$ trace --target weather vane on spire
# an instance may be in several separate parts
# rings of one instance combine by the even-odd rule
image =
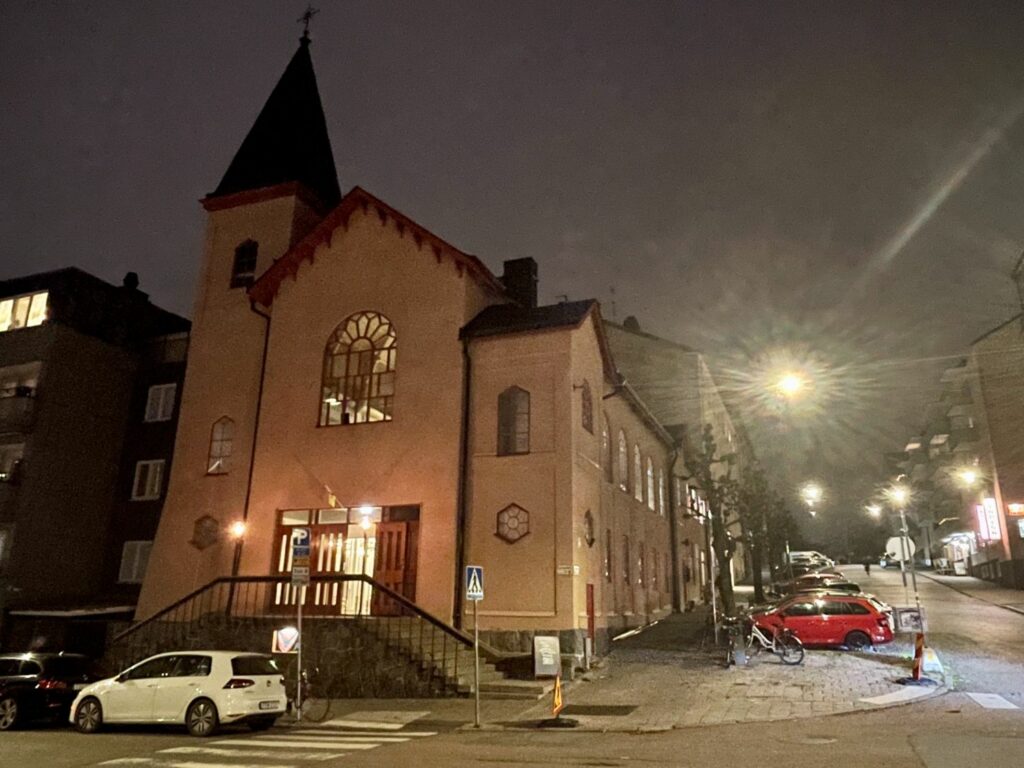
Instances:
[[[319,9],[315,9],[310,3],[301,17],[296,21],[304,24],[303,34],[301,40],[307,42],[309,41],[309,28],[312,17],[319,13]]]

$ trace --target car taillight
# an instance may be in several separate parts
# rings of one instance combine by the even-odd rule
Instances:
[[[889,623],[888,619],[885,615],[881,615],[877,617],[877,622],[880,627],[887,628],[889,627]]]
[[[224,689],[237,689],[250,687],[255,685],[255,681],[250,679],[236,678],[232,678],[224,685]]]
[[[50,679],[40,679],[36,687],[43,690],[65,690],[68,688],[68,684],[64,680]]]

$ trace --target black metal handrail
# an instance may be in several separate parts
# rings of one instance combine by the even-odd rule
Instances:
[[[310,576],[310,584],[331,584],[349,582],[361,582],[387,595],[394,601],[448,635],[464,646],[472,648],[473,643],[472,638],[437,618],[403,595],[370,577],[363,574],[332,574]],[[250,576],[220,577],[186,595],[155,614],[133,625],[113,636],[112,643],[118,643],[141,629],[170,615],[186,604],[199,598],[200,603],[203,595],[211,592],[221,585],[258,584],[291,584],[291,576]],[[225,615],[229,615],[231,605],[230,600],[226,605]]]

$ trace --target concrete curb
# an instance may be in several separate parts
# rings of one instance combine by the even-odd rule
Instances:
[[[1019,615],[1024,615],[1024,610],[1013,607],[1003,604],[990,601],[969,592],[959,587],[937,579],[925,572],[920,572],[920,575],[941,586],[943,586],[972,599],[1012,612]]]

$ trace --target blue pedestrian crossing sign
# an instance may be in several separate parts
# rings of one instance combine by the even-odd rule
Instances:
[[[466,568],[466,599],[469,601],[481,601],[484,597],[484,578],[482,566],[468,565]]]

